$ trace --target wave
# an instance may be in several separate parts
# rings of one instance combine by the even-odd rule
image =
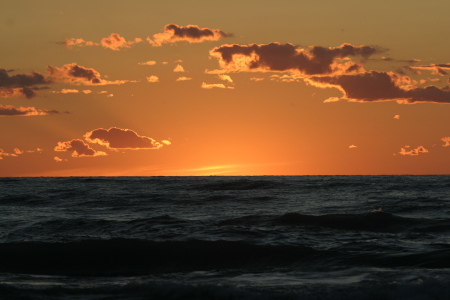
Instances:
[[[267,245],[253,244],[240,241],[229,241],[221,240],[213,241],[195,240],[158,242],[145,240],[116,238],[107,240],[87,240],[76,242],[59,243],[29,242],[5,243],[0,245],[0,272],[31,274],[97,276],[130,276],[152,274],[216,270],[250,270],[254,272],[278,269],[308,269],[345,267],[352,266],[444,268],[450,268],[450,246],[442,245],[433,250],[423,251],[419,253],[402,253],[388,254],[366,251],[358,251],[342,249],[320,250],[301,245]]]
[[[287,213],[274,219],[274,222],[283,225],[300,225],[326,227],[335,229],[352,230],[377,231],[399,231],[403,230],[407,227],[418,223],[417,219],[402,217],[379,211],[359,214],[330,214],[314,216],[297,213]]]
[[[308,257],[317,255],[318,251],[308,247],[298,246],[292,246],[256,245],[243,242],[190,240],[186,241],[170,241],[158,242],[142,240],[117,238],[108,240],[87,240],[76,242],[60,243],[24,242],[0,244],[0,272],[26,273],[35,274],[108,276],[125,275],[132,275],[222,269],[238,269],[242,268],[263,269],[288,265],[298,261],[308,261]]]
[[[436,233],[450,231],[450,219],[432,219],[403,217],[380,211],[374,211],[372,212],[356,214],[335,214],[313,215],[291,212],[279,216],[261,215],[248,215],[240,217],[227,219],[217,222],[216,226],[262,226],[266,227],[281,226],[295,227],[298,226],[315,228],[329,228],[337,230],[354,231],[387,232],[405,232],[409,231],[427,233]]]
[[[234,178],[232,179],[223,179],[213,182],[196,186],[194,189],[205,190],[244,190],[265,189],[272,189],[280,187],[280,181],[273,180],[241,178]]]
[[[217,284],[200,282],[201,283],[185,283],[181,281],[162,279],[129,279],[126,283],[114,284],[108,283],[75,285],[69,286],[58,286],[46,287],[20,284],[16,285],[6,284],[0,284],[0,291],[1,299],[128,299],[191,300],[205,299],[228,300],[326,300],[346,299],[350,300],[357,299],[376,300],[380,299],[395,300],[425,299],[448,300],[450,296],[450,283],[448,279],[423,276],[411,282],[364,282],[356,284],[338,285],[327,285],[315,284],[294,286],[292,285],[279,287],[255,286],[244,284],[221,283]]]

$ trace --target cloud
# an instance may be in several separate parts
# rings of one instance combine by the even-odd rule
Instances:
[[[36,96],[36,90],[48,88],[46,87],[34,87],[37,85],[43,85],[52,83],[50,79],[44,75],[37,72],[33,72],[28,74],[20,74],[10,75],[8,74],[14,70],[8,70],[0,68],[0,97],[9,98],[9,97],[24,96],[30,98]]]
[[[118,51],[122,48],[130,48],[132,44],[138,43],[144,41],[140,38],[136,38],[133,40],[128,41],[117,33],[111,33],[109,37],[103,38],[101,39],[100,43],[96,43],[92,41],[87,41],[81,38],[66,38],[63,43],[66,47],[70,49],[75,46],[77,47],[90,46],[101,46],[107,49]]]
[[[400,115],[395,115],[393,118],[398,120],[399,118],[400,120]]]
[[[254,82],[262,81],[266,78],[257,77],[253,77],[249,79],[252,81],[256,81]]]
[[[117,51],[121,49],[122,48],[130,48],[133,44],[137,43],[142,42],[142,38],[135,38],[134,40],[130,41],[126,41],[123,37],[116,33],[112,33],[109,37],[105,38],[102,38],[101,43],[102,47],[113,50]]]
[[[62,159],[56,156],[55,155],[54,160],[57,162],[67,161],[67,159]]]
[[[205,41],[216,41],[222,38],[231,37],[233,34],[227,34],[222,31],[217,29],[201,28],[195,25],[179,26],[175,24],[167,24],[164,28],[164,33],[158,33],[153,35],[153,39],[147,38],[150,44],[154,46],[160,46],[165,43],[174,43],[180,41],[186,41],[190,43],[199,43]]]
[[[98,85],[119,84],[123,84],[131,81],[127,80],[122,80],[110,81],[104,80],[100,78],[101,76],[99,72],[92,68],[88,68],[80,66],[75,63],[71,63],[63,65],[60,69],[59,67],[47,66],[47,71],[50,75],[53,80],[68,83],[74,84],[91,85]]]
[[[443,76],[448,74],[447,73],[445,70],[450,70],[450,63],[446,63],[448,64],[435,64],[416,66],[410,66],[411,69],[432,71],[430,72],[433,74],[439,75]]]
[[[58,144],[54,149],[54,151],[73,151],[71,156],[74,157],[87,157],[102,156],[107,155],[106,153],[101,151],[97,151],[93,149],[87,144],[82,140],[78,139],[74,139],[70,141],[60,142],[58,142]]]
[[[38,116],[54,114],[58,114],[61,112],[54,110],[45,110],[37,109],[34,107],[20,107],[16,108],[10,105],[5,105],[7,106],[0,105],[0,117],[11,116]],[[67,113],[69,112],[64,112]]]
[[[63,89],[60,91],[50,91],[50,93],[59,93],[66,94],[75,93],[79,93],[79,90],[73,89]]]
[[[447,88],[439,88],[433,85],[424,87],[414,87],[410,85],[405,85],[408,81],[408,77],[400,76],[391,72],[383,72],[372,71],[361,74],[334,76],[321,76],[306,78],[306,82],[314,86],[322,88],[338,88],[343,94],[342,99],[357,102],[394,101],[405,104],[422,103],[450,103],[450,90]]]
[[[400,150],[399,154],[404,155],[416,156],[420,154],[421,153],[428,153],[429,151],[422,146],[420,146],[416,148],[408,151],[404,148],[401,148],[401,152]]]
[[[293,74],[286,74],[282,75],[272,75],[270,76],[272,81],[285,82],[300,82],[304,80],[304,76],[303,75]]]
[[[207,71],[207,73],[236,72],[293,72],[308,75],[339,74],[357,73],[363,71],[362,65],[345,59],[350,56],[358,56],[364,59],[368,59],[372,55],[386,51],[384,49],[374,46],[354,46],[350,44],[343,44],[338,47],[327,47],[314,46],[307,49],[303,49],[289,43],[284,44],[274,43],[269,44],[231,45],[223,45],[213,48],[210,52],[210,56],[218,59],[221,70]]]
[[[201,86],[201,88],[205,89],[220,88],[224,89],[227,88],[224,84],[208,84],[204,82],[203,82]]]
[[[147,62],[141,62],[137,64],[139,65],[155,65],[156,63],[156,61],[145,61]]]
[[[151,138],[139,135],[132,130],[113,127],[108,129],[99,128],[89,132],[84,135],[85,139],[90,143],[97,143],[101,145],[105,146],[110,149],[131,149],[135,150],[140,149],[158,149],[162,147],[164,143],[160,143]]]
[[[0,159],[3,159],[3,156],[17,157],[18,155],[15,153],[8,153],[6,152],[2,149],[0,149]]]
[[[357,146],[355,145],[351,145],[350,144],[349,149],[357,148]]]
[[[442,139],[440,139],[444,142],[446,143],[442,146],[444,147],[446,147],[450,146],[450,137],[444,137]]]
[[[39,148],[38,148],[31,150],[21,150],[18,148],[14,148],[12,153],[5,152],[3,149],[0,149],[0,160],[3,159],[3,156],[16,157],[25,153],[42,153],[43,150]]]
[[[67,38],[66,37],[65,42],[61,43],[63,44],[69,49],[70,49],[75,46],[81,46],[79,47],[86,46],[94,46],[94,45],[98,46],[100,44],[89,41],[85,41],[84,39],[80,38]]]
[[[185,77],[184,76],[177,78],[176,81],[186,81],[191,80],[193,79],[189,77]]]
[[[151,83],[158,82],[159,82],[159,78],[157,76],[153,75],[152,75],[148,77],[146,77],[146,78],[148,82],[153,82]]]
[[[233,83],[233,81],[229,75],[219,74],[218,75],[219,79],[220,79],[224,81],[228,81],[229,83]]]
[[[182,66],[178,64],[173,71],[176,72],[185,72],[184,68]]]

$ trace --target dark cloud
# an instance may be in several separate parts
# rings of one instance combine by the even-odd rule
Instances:
[[[74,63],[63,65],[60,69],[59,67],[47,66],[47,72],[57,81],[67,82],[72,83],[95,84],[101,84],[100,73],[93,69],[80,66]]]
[[[74,63],[63,65],[60,69],[59,67],[47,66],[47,71],[54,80],[57,81],[75,84],[92,85],[122,84],[130,81],[124,80],[109,81],[102,79],[99,72],[92,68],[88,68],[80,66]]]
[[[113,127],[108,129],[99,128],[89,132],[85,136],[86,140],[91,143],[97,143],[105,146],[111,149],[158,149],[162,147],[164,143],[160,143],[151,138],[139,135],[132,130]]]
[[[341,99],[360,102],[389,101],[396,101],[400,103],[406,103],[411,104],[420,102],[443,103],[450,103],[450,90],[447,88],[440,88],[432,85],[425,87],[413,87],[405,84],[411,80],[407,77],[400,76],[393,73],[373,71],[361,74],[321,77],[312,77],[307,79],[307,82],[317,87],[324,88],[336,88],[342,91],[344,95]]]
[[[210,55],[218,59],[222,70],[211,71],[211,73],[223,71],[230,72],[247,71],[270,72],[282,72],[286,71],[297,72],[306,75],[341,74],[359,72],[363,71],[361,64],[345,60],[346,57],[353,56],[358,56],[364,59],[368,59],[371,55],[383,52],[386,50],[376,46],[354,46],[350,44],[343,44],[338,47],[327,47],[314,46],[307,50],[289,43],[285,44],[274,43],[266,44],[239,45],[235,44],[231,45],[224,45],[215,48],[210,51]]]
[[[160,46],[164,43],[174,43],[178,41],[187,41],[191,43],[197,43],[209,40],[210,41],[216,41],[222,38],[229,37],[233,34],[227,34],[222,31],[217,29],[201,28],[195,25],[179,26],[175,24],[169,24],[164,27],[164,33],[153,34],[153,41],[149,37],[147,40],[155,46]]]
[[[58,114],[61,112],[54,110],[45,110],[37,109],[34,107],[20,107],[16,108],[12,106],[8,105],[4,106],[0,105],[0,117],[5,116],[32,116],[43,115]]]
[[[88,157],[101,156],[106,155],[106,153],[101,151],[97,151],[93,149],[87,144],[82,140],[78,139],[74,139],[70,141],[60,142],[58,142],[58,144],[54,149],[54,151],[73,151],[72,153],[72,157]]]
[[[24,96],[30,98],[36,96],[36,90],[41,89],[40,87],[36,87],[36,85],[43,85],[51,83],[50,79],[44,75],[37,72],[33,72],[28,74],[21,74],[9,75],[13,70],[0,69],[0,97],[7,97]]]

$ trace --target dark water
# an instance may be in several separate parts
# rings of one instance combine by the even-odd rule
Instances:
[[[450,299],[450,176],[270,176],[266,177],[164,177],[0,178],[0,299],[410,299]]]

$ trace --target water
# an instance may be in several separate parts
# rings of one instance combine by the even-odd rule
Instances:
[[[450,299],[450,176],[266,176],[262,177],[110,177],[36,178],[0,178],[0,299],[337,299]]]

